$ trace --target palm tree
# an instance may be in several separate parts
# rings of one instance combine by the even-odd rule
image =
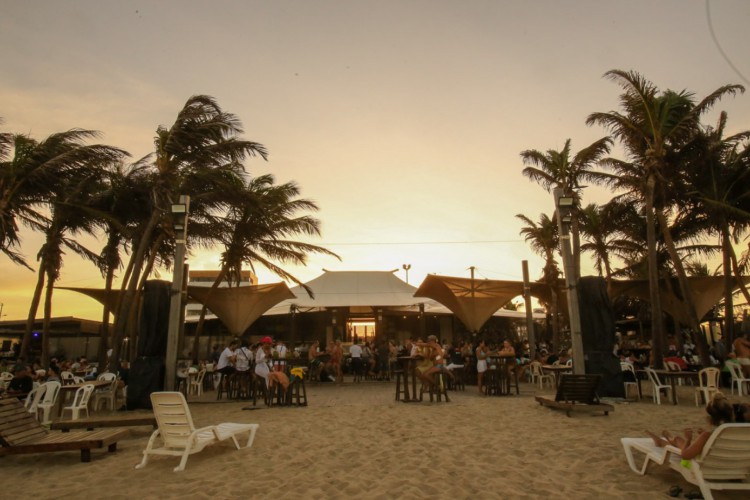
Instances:
[[[297,278],[282,268],[280,264],[305,265],[309,254],[315,253],[338,257],[335,253],[319,246],[291,239],[297,235],[320,236],[320,221],[308,215],[296,215],[300,212],[313,212],[318,210],[317,204],[309,200],[296,198],[301,191],[295,182],[291,182],[276,186],[272,175],[263,175],[249,181],[244,195],[237,205],[230,208],[226,216],[214,221],[211,225],[215,230],[215,238],[223,247],[220,272],[212,285],[212,291],[223,282],[239,285],[243,266],[247,264],[254,272],[259,264],[283,279],[291,281],[304,287],[312,297],[312,291]],[[197,326],[194,341],[193,354],[197,356],[199,339],[206,311],[204,306]]]
[[[727,120],[727,113],[722,111],[716,127],[707,127],[699,132],[685,149],[684,154],[686,167],[684,176],[685,188],[691,207],[702,220],[709,233],[718,235],[722,251],[722,263],[724,280],[725,334],[730,344],[734,339],[733,292],[734,286],[732,263],[736,261],[733,245],[747,229],[750,223],[750,147],[745,143],[750,136],[750,131],[746,131],[723,138]],[[739,274],[737,281],[743,290],[748,293]]]
[[[548,285],[550,292],[549,312],[552,317],[553,346],[559,349],[560,343],[558,302],[560,269],[555,258],[555,253],[559,248],[558,224],[548,215],[541,213],[538,224],[521,213],[515,216],[526,224],[519,232],[530,245],[533,251],[544,258],[545,262],[542,274],[542,281]]]
[[[212,97],[203,95],[190,97],[179,113],[173,125],[169,127],[159,126],[154,143],[156,151],[141,161],[149,165],[152,177],[149,204],[150,218],[139,228],[123,284],[124,293],[115,320],[115,342],[113,346],[113,359],[117,362],[120,357],[119,348],[128,328],[128,321],[134,308],[137,291],[150,272],[157,254],[162,248],[162,242],[174,240],[174,229],[169,206],[178,200],[179,195],[191,196],[191,219],[206,219],[227,205],[225,198],[227,193],[235,192],[243,182],[244,167],[243,162],[247,157],[259,156],[265,159],[267,155],[265,148],[260,144],[238,138],[243,132],[240,122],[234,115],[224,112]]]
[[[632,206],[619,203],[616,199],[604,205],[590,204],[579,211],[579,222],[581,233],[585,241],[581,246],[581,252],[590,252],[594,258],[594,266],[600,276],[604,277],[609,287],[613,276],[612,260],[613,256],[621,256],[632,253],[640,249],[641,245],[628,238],[623,237],[622,226],[628,219],[628,212],[632,210]]]
[[[560,188],[565,195],[574,196],[574,206],[571,223],[573,239],[573,259],[576,279],[580,278],[580,242],[577,211],[580,206],[581,192],[583,188],[581,181],[588,178],[592,172],[591,168],[605,155],[609,153],[612,141],[608,136],[596,141],[587,147],[581,150],[571,158],[571,140],[567,139],[562,150],[558,151],[550,149],[545,152],[537,150],[525,150],[520,153],[522,160],[526,166],[521,173],[540,184],[549,192],[554,188]]]
[[[621,141],[631,158],[640,168],[639,196],[644,200],[647,229],[648,256],[654,359],[656,366],[663,365],[664,335],[661,316],[662,311],[658,288],[658,274],[656,258],[656,220],[659,220],[666,246],[676,271],[685,303],[694,324],[689,326],[698,331],[698,320],[692,293],[688,285],[685,271],[668,230],[665,212],[670,175],[675,169],[672,161],[679,148],[688,142],[698,128],[700,116],[724,95],[745,91],[740,85],[729,85],[721,87],[696,104],[691,93],[685,91],[677,92],[669,90],[660,93],[657,87],[637,73],[611,69],[604,76],[616,83],[624,90],[619,99],[624,112],[613,111],[592,113],[586,120],[589,125],[597,124],[606,127],[615,138]],[[707,350],[700,355],[708,361]]]
[[[98,136],[97,131],[77,130],[54,134],[40,142],[23,135],[13,135],[13,158],[6,152],[2,170],[0,209],[3,231],[0,237],[4,251],[13,261],[29,267],[21,256],[10,249],[19,243],[17,230],[19,222],[45,234],[47,240],[39,253],[40,267],[38,271],[37,288],[32,300],[20,352],[23,358],[27,357],[36,313],[46,277],[52,287],[62,265],[61,245],[67,246],[74,251],[85,253],[82,247],[74,240],[67,239],[66,233],[77,230],[76,223],[70,225],[62,215],[55,221],[55,214],[68,213],[80,200],[81,180],[97,174],[104,166],[127,155],[124,151],[108,146],[83,144],[87,139]],[[50,211],[51,217],[45,216],[44,207]],[[51,289],[47,296],[51,301]],[[49,329],[48,318],[45,328]],[[52,307],[49,303],[44,309]]]

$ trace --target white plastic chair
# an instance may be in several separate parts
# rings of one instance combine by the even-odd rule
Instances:
[[[682,369],[679,364],[673,361],[665,361],[665,365],[668,370],[677,372],[682,371]],[[678,385],[683,385],[683,381],[680,377],[677,382]]]
[[[72,420],[77,420],[82,412],[85,412],[87,418],[89,416],[88,403],[95,388],[94,384],[86,384],[76,390],[74,399],[71,405],[63,408],[63,412],[70,410]]]
[[[709,367],[703,369],[698,372],[699,387],[695,388],[695,394],[696,406],[700,406],[701,400],[702,398],[704,404],[706,404],[711,400],[712,394],[719,391],[718,385],[719,383],[720,369],[713,367]]]
[[[631,373],[633,377],[633,381],[623,380],[624,385],[625,395],[627,399],[628,393],[628,388],[631,387],[635,388],[636,392],[636,396],[640,401],[640,394],[638,388],[637,376],[634,368],[632,364],[628,362],[621,362],[621,371]]]
[[[25,407],[28,413],[33,414],[38,421],[38,406],[42,399],[45,393],[46,387],[42,385],[35,388],[27,395],[25,402]]]
[[[740,363],[727,362],[725,365],[730,372],[732,378],[730,390],[733,395],[735,386],[737,387],[738,393],[739,396],[750,395],[750,378],[746,378],[743,373]]]
[[[206,369],[203,369],[198,372],[196,376],[190,377],[189,381],[188,394],[194,394],[198,396],[202,395],[203,388],[204,378],[206,374]]]
[[[669,385],[663,384],[659,378],[657,373],[651,368],[647,367],[645,370],[652,384],[652,393],[653,401],[658,404],[661,404],[661,393],[664,392],[664,396],[666,397],[668,393],[672,396],[672,387]],[[677,397],[675,393],[674,397],[677,402]]]
[[[97,380],[110,382],[109,387],[101,388],[92,395],[94,399],[93,404],[95,410],[100,410],[100,403],[104,402],[111,410],[115,410],[117,391],[117,375],[113,373],[107,372],[100,374],[97,378]]]
[[[1,373],[0,374],[0,388],[5,389],[13,377],[13,374],[9,372],[3,372]]]
[[[529,366],[531,374],[531,380],[532,384],[537,384],[540,389],[543,389],[545,381],[549,383],[551,388],[555,387],[555,379],[554,375],[550,374],[545,374],[542,367],[541,363],[537,361],[532,361]]]
[[[75,377],[73,373],[69,371],[62,371],[60,375],[61,380],[63,385],[67,385],[76,383],[75,381]]]
[[[79,376],[73,376],[73,384],[82,384],[86,382],[84,378]]]
[[[55,406],[60,391],[61,383],[56,381],[48,381],[43,384],[46,387],[43,399],[39,402],[37,407],[38,411],[41,410],[42,414],[41,424],[47,424],[51,422],[50,416],[52,410]]]
[[[179,392],[154,392],[150,396],[158,427],[153,433],[143,453],[143,459],[135,468],[140,469],[147,465],[150,455],[165,455],[182,457],[179,465],[174,468],[175,472],[184,470],[189,455],[202,451],[207,446],[222,441],[231,439],[237,450],[242,449],[236,435],[248,432],[248,439],[244,448],[251,447],[259,424],[222,423],[217,425],[212,425],[196,429],[193,423],[190,410],[183,394]],[[154,447],[157,443],[157,438],[161,438],[162,446]]]

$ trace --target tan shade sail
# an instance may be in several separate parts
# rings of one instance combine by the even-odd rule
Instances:
[[[484,280],[434,275],[428,275],[414,294],[415,297],[427,297],[438,301],[450,310],[462,321],[469,331],[475,332],[479,330],[494,313],[513,298],[523,294],[523,282],[513,281],[506,281]]]
[[[281,283],[213,289],[209,287],[188,286],[188,296],[208,307],[212,313],[216,315],[233,335],[238,336],[242,335],[253,322],[270,308],[283,300],[295,297],[285,283]]]
[[[120,289],[112,290],[89,288],[73,287],[55,287],[56,290],[65,290],[77,292],[88,296],[96,300],[109,308],[111,314],[115,315],[120,298],[124,293]]]
[[[693,293],[697,314],[699,319],[704,317],[722,298],[724,291],[724,278],[720,276],[712,276],[710,277],[688,277],[688,282]],[[660,280],[659,287],[663,310],[685,325],[691,324],[680,295],[679,284],[676,279],[672,279],[668,284],[666,280]],[[622,281],[612,280],[609,289],[610,298],[613,300],[621,295],[633,296],[648,301],[650,297],[648,280],[626,280]],[[734,291],[738,286],[737,281],[734,277],[732,281]],[[750,277],[742,277],[743,283],[750,283]]]

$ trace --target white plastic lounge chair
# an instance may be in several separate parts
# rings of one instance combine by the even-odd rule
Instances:
[[[732,380],[731,385],[731,393],[734,394],[734,387],[737,386],[738,394],[739,396],[750,395],[750,378],[745,378],[741,366],[737,363],[728,362],[726,365],[730,372]]]
[[[77,420],[82,412],[85,412],[86,416],[89,418],[88,403],[95,388],[94,384],[86,384],[77,389],[72,404],[63,408],[63,413],[66,411],[70,411],[72,420]]]
[[[654,403],[661,404],[661,394],[663,391],[666,398],[668,392],[671,396],[672,389],[671,385],[663,384],[659,378],[657,373],[651,368],[648,367],[645,369],[652,384],[652,395]],[[677,395],[674,395],[676,401]]]
[[[645,474],[650,463],[663,464],[668,461],[671,468],[681,473],[687,481],[698,486],[705,500],[713,499],[711,490],[750,490],[750,424],[723,424],[715,429],[699,456],[690,460],[681,459],[680,450],[671,446],[659,447],[654,444],[651,438],[621,438],[630,469],[641,475]],[[635,464],[634,450],[645,454],[644,462],[640,468]]]
[[[37,410],[42,412],[42,416],[41,423],[46,425],[51,422],[50,416],[52,410],[55,406],[60,391],[61,383],[56,381],[49,381],[42,384],[45,388],[43,399],[37,404]]]
[[[696,406],[700,406],[701,399],[704,405],[709,402],[713,394],[714,393],[719,391],[718,387],[720,372],[719,368],[709,367],[700,370],[698,375],[699,385],[695,390]]]
[[[199,452],[207,446],[224,440],[231,439],[237,449],[241,448],[236,436],[243,433],[248,432],[248,438],[245,448],[251,447],[259,424],[222,423],[217,425],[212,425],[196,429],[193,423],[190,411],[184,396],[181,392],[153,392],[151,396],[154,414],[157,420],[158,428],[152,435],[144,452],[142,461],[135,467],[139,469],[145,467],[151,455],[159,455],[180,456],[181,460],[178,466],[174,468],[174,472],[184,470],[189,455]],[[162,447],[155,447],[157,438],[161,438]]]

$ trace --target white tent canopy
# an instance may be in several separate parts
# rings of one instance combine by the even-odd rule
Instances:
[[[414,297],[417,288],[406,283],[395,275],[398,270],[388,271],[325,271],[322,275],[305,284],[313,291],[314,297],[310,297],[302,286],[290,288],[297,298],[284,300],[267,311],[264,315],[273,315],[288,314],[294,305],[298,312],[308,312],[341,307],[361,307],[382,308],[401,311],[419,311],[419,305],[423,303],[425,314],[453,314],[449,309],[434,300],[422,297]],[[524,312],[500,309],[493,315],[521,319],[526,317]],[[534,313],[535,319],[544,319],[544,314]]]

